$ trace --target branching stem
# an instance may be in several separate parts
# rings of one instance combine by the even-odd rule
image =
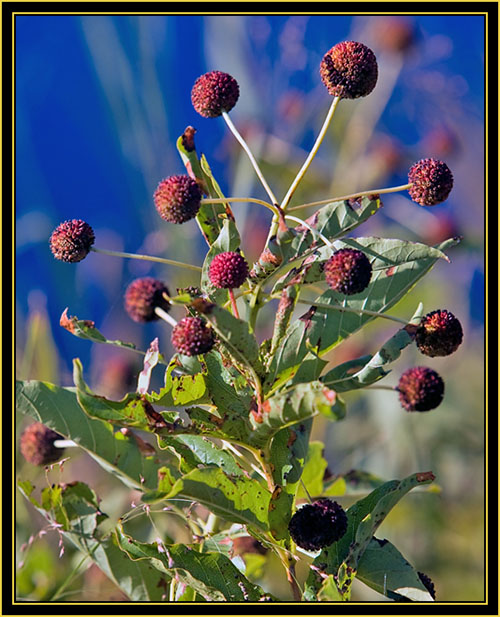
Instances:
[[[255,203],[263,206],[270,210],[275,214],[278,215],[279,211],[277,207],[265,201],[253,198],[239,198],[232,197],[228,198],[221,199],[223,198],[214,199],[216,198],[207,199],[203,199],[200,204],[212,204],[229,202],[232,203]]]

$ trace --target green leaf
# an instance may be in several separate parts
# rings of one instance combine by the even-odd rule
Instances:
[[[318,497],[323,495],[323,479],[327,466],[327,461],[323,458],[324,444],[318,441],[309,442],[309,445],[307,456],[302,475],[302,480],[307,490],[312,497]],[[301,499],[306,498],[306,493],[300,484],[297,489],[296,499]]]
[[[88,417],[78,403],[75,388],[61,388],[49,383],[37,381],[18,381],[16,385],[16,408],[18,412],[31,416],[35,420],[41,422],[65,438],[73,441],[88,453],[107,471],[116,476],[128,486],[137,490],[157,488],[157,470],[162,465],[152,447],[155,456],[144,455],[141,450],[141,442],[130,432],[113,432],[113,428],[109,423]]]
[[[381,540],[373,537],[370,541],[359,561],[356,575],[358,579],[376,591],[390,598],[394,598],[394,594],[416,601],[433,601],[432,597],[421,581],[416,570],[409,563],[397,549],[394,545],[387,540]]]
[[[258,418],[252,416],[250,420],[252,425],[251,443],[260,448],[275,435],[279,430],[310,418],[321,412],[332,419],[336,419],[341,416],[342,412],[335,392],[327,388],[318,381],[307,384],[299,384],[288,392],[275,395],[263,402],[263,414]],[[335,412],[339,411],[338,417]]]
[[[184,407],[190,405],[207,403],[210,402],[205,376],[201,372],[193,375],[178,376],[174,376],[173,372],[177,367],[177,362],[172,359],[167,368],[165,374],[165,386],[157,393],[153,392],[149,394],[145,394],[145,397],[149,402],[169,408],[176,407]]]
[[[336,476],[332,479],[326,482],[323,491],[323,496],[337,496],[366,494],[384,484],[385,480],[371,473],[354,469],[344,474]]]
[[[140,543],[130,536],[126,535],[119,526],[116,531],[118,541],[121,548],[132,560],[148,560],[159,570],[193,588],[207,601],[232,601],[236,602],[251,601],[259,601],[264,595],[262,589],[252,583],[235,567],[227,556],[221,553],[199,553],[196,546],[191,546],[179,544],[163,545],[160,550],[157,544]]]
[[[229,300],[228,290],[219,288],[213,285],[209,276],[209,268],[215,256],[221,253],[229,251],[235,252],[240,246],[241,242],[240,237],[233,220],[225,218],[222,228],[216,239],[211,246],[206,256],[202,267],[201,282],[201,289],[213,302],[222,305]]]
[[[313,350],[320,358],[341,342],[375,318],[375,316],[341,311],[342,307],[372,311],[383,313],[393,306],[407,294],[415,284],[435,264],[437,257],[433,257],[411,261],[374,272],[369,286],[363,292],[349,296],[342,295],[332,290],[328,290],[311,303],[318,302],[322,307],[312,307],[290,327],[287,337],[281,342],[269,367],[269,372],[264,384],[264,391],[274,391],[296,374],[307,353]],[[438,247],[450,246],[455,241],[451,241]]]
[[[326,577],[318,591],[317,596],[317,600],[321,602],[341,602],[345,600],[339,591],[335,582],[333,575],[330,575]]]

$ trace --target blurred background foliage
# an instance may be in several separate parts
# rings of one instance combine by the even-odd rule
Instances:
[[[134,342],[142,349],[157,335],[164,355],[172,353],[166,323],[139,325],[128,319],[121,302],[125,288],[136,277],[150,275],[167,281],[170,289],[196,283],[196,274],[169,267],[93,254],[77,265],[54,261],[47,244],[50,233],[63,219],[82,218],[94,227],[97,247],[158,255],[201,265],[207,248],[193,220],[178,228],[159,219],[151,198],[160,179],[184,171],[174,143],[188,124],[196,128],[197,151],[205,153],[225,194],[266,198],[246,157],[221,119],[207,120],[196,114],[190,102],[190,90],[197,76],[213,68],[232,74],[240,84],[240,99],[231,116],[257,156],[275,193],[283,195],[314,141],[331,101],[317,71],[323,54],[340,40],[360,40],[376,51],[380,78],[374,92],[365,99],[341,102],[323,146],[294,197],[292,205],[363,190],[406,184],[409,165],[427,156],[445,160],[455,176],[455,187],[446,203],[425,210],[410,201],[406,192],[383,196],[384,209],[362,226],[358,235],[375,235],[435,243],[455,235],[464,236],[461,244],[399,304],[392,313],[409,318],[420,300],[427,311],[446,307],[459,317],[466,333],[463,345],[450,358],[424,359],[415,348],[408,349],[384,383],[395,385],[403,369],[422,363],[439,371],[446,383],[445,401],[430,414],[405,414],[393,393],[380,391],[347,393],[348,417],[335,425],[317,418],[312,438],[325,441],[325,455],[332,475],[359,468],[389,479],[432,468],[442,492],[411,494],[393,511],[379,533],[392,541],[415,566],[435,580],[438,601],[479,601],[484,599],[484,252],[484,18],[480,16],[167,16],[20,16],[16,17],[16,363],[18,379],[35,378],[71,386],[71,359],[81,357],[89,384],[99,393],[118,398],[135,387],[139,355],[78,340],[59,327],[59,317],[67,306],[71,315],[92,320],[107,337]],[[18,597],[33,600],[125,600],[123,594],[94,567],[77,567],[81,557],[68,546],[61,556],[56,531],[29,541],[44,525],[43,519],[20,499],[17,505]],[[101,508],[115,521],[139,499],[85,456],[71,450],[69,461],[47,474],[18,458],[17,475],[41,487],[47,482],[85,480],[102,498]],[[269,212],[256,206],[233,204],[244,250],[250,261],[259,257],[269,227]],[[394,332],[387,322],[376,321],[330,353],[329,359],[336,364],[374,350]],[[255,554],[256,571],[275,581],[270,592],[288,596],[287,582],[273,575],[278,565]],[[269,336],[275,303],[260,319],[259,340]],[[352,599],[375,601],[383,598],[359,584]],[[147,539],[152,527],[145,516],[135,518],[136,533]],[[181,540],[183,531],[164,522],[164,532]],[[24,425],[18,418],[17,436]]]

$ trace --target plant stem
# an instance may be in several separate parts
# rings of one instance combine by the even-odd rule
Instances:
[[[233,312],[234,316],[239,319],[239,314],[234,294],[233,289],[229,289],[229,294],[231,305]]]
[[[278,201],[275,196],[264,177],[260,168],[248,145],[243,138],[233,123],[226,111],[222,111],[222,115],[228,127],[247,154],[254,169],[263,186],[270,198],[273,204],[278,205]]]
[[[212,204],[228,202],[233,203],[233,202],[246,203],[255,203],[263,206],[271,210],[274,214],[278,215],[279,211],[275,206],[265,201],[253,198],[232,198],[221,198],[215,199],[216,198],[207,199],[203,199],[200,204]]]
[[[203,268],[193,265],[164,258],[139,254],[128,253],[91,247],[90,251],[97,253],[114,256],[116,257],[127,258],[156,262],[201,272]]]
[[[377,312],[364,309],[358,309],[356,308],[331,305],[311,300],[302,299],[304,300],[299,299],[297,302],[311,306],[316,306],[316,307],[328,310],[333,310],[341,312],[347,312],[359,314],[364,314],[389,320],[406,325],[408,325],[407,321],[399,318]]]
[[[55,601],[60,597],[62,593],[80,572],[79,571],[82,566],[86,560],[91,558],[92,552],[83,556],[82,558],[77,564],[71,571],[67,577],[62,583],[55,591],[52,595],[47,601]]]
[[[303,481],[301,477],[299,480],[302,487],[304,491],[309,502],[310,504],[311,502],[312,505],[313,501],[310,494],[307,489],[304,482]]]
[[[303,204],[290,208],[290,212],[315,206],[319,206],[339,201],[342,201],[368,195],[377,195],[389,193],[402,191],[410,188],[413,184],[409,183],[404,185],[382,189],[378,189],[368,190],[343,196],[330,198],[314,202]]]
[[[371,385],[373,386],[367,386],[363,389],[378,390],[383,390],[395,392],[398,389],[395,387],[388,386],[384,386],[378,385],[380,386]]]
[[[334,244],[331,242],[323,235],[317,230],[315,229],[305,221],[296,217],[289,215],[285,215],[284,219],[289,219],[294,221],[305,227],[311,231],[312,235],[318,237],[322,240],[324,244],[333,250],[335,249]]]
[[[160,307],[155,307],[154,311],[156,315],[173,327],[177,326],[177,321],[173,318],[165,311]]]

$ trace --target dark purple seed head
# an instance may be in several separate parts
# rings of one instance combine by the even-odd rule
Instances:
[[[410,412],[415,411],[422,412],[437,408],[442,401],[444,394],[444,383],[441,377],[433,370],[427,367],[417,366],[409,369],[402,374],[396,389],[399,393],[399,399],[404,409]]]
[[[420,325],[417,330],[415,339],[418,349],[424,354],[431,357],[449,355],[456,351],[462,342],[463,338],[463,331],[460,321],[449,311],[443,309],[430,312],[422,318]]]
[[[310,504],[305,505],[294,513],[290,521],[288,527],[291,537],[297,545],[306,550],[315,551],[330,545],[340,539],[345,533],[347,529],[347,516],[344,510],[337,502],[326,499],[320,499]]]
[[[364,253],[356,249],[346,248],[336,251],[334,254],[324,265],[324,272],[326,281],[330,288],[342,294],[351,295],[361,292],[367,287],[370,281],[372,273],[372,267],[370,262]]]
[[[215,287],[228,289],[232,289],[240,287],[248,276],[248,265],[245,259],[237,252],[229,251],[218,254],[215,256],[210,264],[209,271],[209,279]]]
[[[374,89],[378,76],[378,68],[376,58],[371,49],[361,43],[352,41],[345,41],[337,44],[326,53],[321,62],[320,69],[321,78],[329,93],[333,96],[348,99],[353,99],[366,96]]]
[[[429,576],[422,572],[417,572],[418,575],[422,583],[426,588],[433,599],[434,601],[436,598],[435,587],[433,582]]]
[[[188,356],[193,356],[206,353],[212,349],[215,339],[212,328],[208,327],[202,319],[198,317],[184,317],[173,329],[171,339],[173,346],[178,352]]]
[[[201,76],[196,80],[191,93],[192,104],[197,112],[204,117],[209,118],[219,117],[223,111],[228,112],[234,107],[239,97],[239,87],[237,81],[229,74],[219,71],[211,71]]]
[[[57,461],[63,456],[64,449],[55,447],[54,442],[62,437],[56,432],[39,422],[35,422],[27,427],[20,436],[20,450],[25,459],[30,463],[34,465],[48,465]]]
[[[90,225],[81,220],[73,219],[61,223],[52,233],[49,241],[51,250],[55,258],[62,261],[75,263],[84,259],[87,255],[95,240],[94,232]]]
[[[157,306],[167,312],[170,308],[170,303],[163,297],[163,293],[169,294],[168,289],[164,283],[151,277],[137,278],[127,287],[124,299],[126,311],[134,321],[143,323],[160,319],[154,311]]]
[[[155,206],[160,216],[165,220],[172,223],[179,224],[183,223],[195,217],[199,210],[202,197],[202,193],[196,181],[187,175],[175,175],[162,180],[159,184],[154,194],[154,200]]]
[[[412,200],[423,206],[433,206],[446,200],[453,187],[453,177],[452,173],[446,164],[442,161],[430,158],[425,158],[413,164],[409,171],[408,180],[412,185],[408,190]]]

